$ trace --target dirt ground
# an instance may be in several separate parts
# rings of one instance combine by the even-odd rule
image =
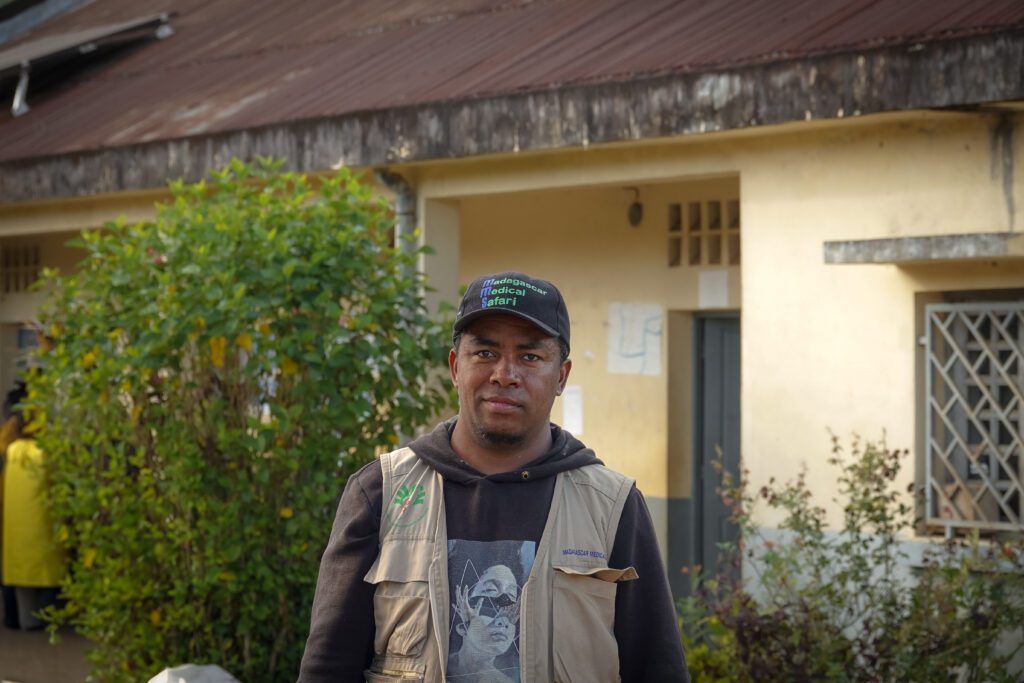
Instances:
[[[88,641],[70,631],[61,631],[61,643],[50,646],[48,634],[44,631],[23,632],[0,627],[0,683],[84,683],[89,670],[85,657]]]

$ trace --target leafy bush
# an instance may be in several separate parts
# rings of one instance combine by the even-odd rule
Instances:
[[[66,279],[48,272],[44,285],[53,290],[41,318],[54,343],[30,389],[39,441],[48,456],[49,506],[61,541],[73,559],[63,590],[66,606],[50,615],[55,624],[70,623],[96,644],[90,655],[97,681],[143,681],[166,666],[189,662],[216,662],[246,682],[288,680],[295,675],[304,644],[319,561],[346,476],[436,414],[450,398],[448,392],[426,378],[445,361],[448,343],[444,325],[429,320],[421,296],[423,283],[415,271],[416,250],[390,246],[392,222],[387,205],[346,171],[318,180],[277,172],[279,165],[265,160],[255,167],[234,161],[208,183],[172,184],[173,199],[159,207],[155,222],[85,233],[78,244],[87,251],[78,271]]]
[[[756,494],[725,476],[724,499],[733,503],[733,521],[740,526],[743,542],[735,549],[733,564],[718,576],[697,578],[693,596],[680,602],[684,639],[694,680],[741,682],[762,681],[957,681],[972,682],[1019,681],[1019,673],[1008,672],[1007,665],[1024,646],[1024,545],[1019,538],[981,541],[977,535],[930,546],[913,574],[901,576],[901,569],[911,565],[900,538],[910,535],[914,523],[912,507],[893,486],[906,453],[855,441],[848,457],[835,440],[830,463],[839,469],[837,500],[844,512],[842,529],[828,531],[823,507],[815,505],[804,475],[781,485],[772,480]],[[766,539],[752,518],[756,502],[784,512],[781,540]],[[755,573],[746,583],[734,578],[744,554]]]

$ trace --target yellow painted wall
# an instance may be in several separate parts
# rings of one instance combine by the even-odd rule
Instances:
[[[915,422],[917,415],[915,293],[1024,286],[1024,261],[972,265],[950,263],[904,268],[891,265],[824,265],[822,241],[922,235],[1004,231],[1023,227],[1020,215],[1010,220],[999,155],[993,158],[992,129],[996,121],[989,117],[960,117],[802,138],[765,140],[741,171],[741,194],[746,222],[743,306],[743,452],[755,486],[771,477],[794,477],[801,462],[808,462],[810,486],[827,502],[834,487],[834,470],[825,464],[829,428],[845,440],[853,433],[877,440],[885,431],[889,446],[918,450]],[[1017,172],[1011,186],[1015,206],[1024,203],[1024,178]],[[913,463],[908,462],[898,486],[902,490],[914,480]],[[1014,165],[1023,158],[1018,143]],[[776,520],[766,516],[762,521],[771,526]],[[834,521],[841,511],[829,508]]]
[[[460,283],[482,273],[513,267],[557,282],[569,302],[575,340],[573,380],[585,386],[585,439],[612,466],[633,475],[648,495],[666,496],[667,373],[658,378],[616,376],[604,371],[607,303],[614,301],[660,302],[666,310],[693,307],[693,284],[680,273],[668,274],[652,225],[631,232],[623,219],[630,196],[621,186],[640,185],[645,201],[710,178],[738,177],[743,220],[742,309],[742,454],[755,488],[771,477],[792,478],[806,462],[811,486],[827,505],[835,488],[834,471],[825,464],[830,444],[829,432],[877,438],[885,431],[890,446],[916,450],[916,293],[957,289],[1024,287],[1024,263],[1018,260],[976,265],[953,263],[909,267],[824,264],[823,241],[1016,230],[1024,229],[1024,217],[1009,212],[1024,207],[1024,171],[1007,176],[1006,169],[1020,167],[1022,130],[1018,121],[1012,157],[1005,158],[994,135],[996,115],[917,112],[804,131],[789,126],[776,134],[711,136],[688,141],[476,161],[413,170],[424,196],[457,200],[460,207]],[[908,461],[900,486],[912,482],[915,467]],[[763,514],[760,520],[769,526],[779,521]]]
[[[0,237],[70,231],[79,231],[86,228],[97,228],[120,217],[131,223],[150,220],[155,216],[155,203],[168,197],[165,191],[127,193],[97,197],[69,199],[51,202],[0,204]]]

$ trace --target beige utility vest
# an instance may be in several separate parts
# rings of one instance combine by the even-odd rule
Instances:
[[[522,683],[601,683],[619,681],[618,649],[613,633],[616,582],[638,578],[634,568],[615,569],[608,566],[621,513],[634,481],[598,464],[558,473],[546,523],[529,577],[521,591],[519,625],[520,674]],[[448,546],[442,477],[406,447],[382,456],[383,492],[379,556],[364,579],[374,585],[375,656],[364,680],[371,682],[404,681],[444,682],[448,657],[450,605],[448,573]]]

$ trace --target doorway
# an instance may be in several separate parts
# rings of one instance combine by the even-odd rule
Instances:
[[[722,565],[726,560],[720,547],[723,543],[734,543],[738,540],[739,530],[730,520],[731,509],[722,501],[719,492],[723,484],[723,476],[726,471],[738,482],[740,457],[740,322],[737,316],[703,316],[695,319],[695,340],[694,351],[695,371],[694,432],[695,560],[707,574],[726,569]]]

